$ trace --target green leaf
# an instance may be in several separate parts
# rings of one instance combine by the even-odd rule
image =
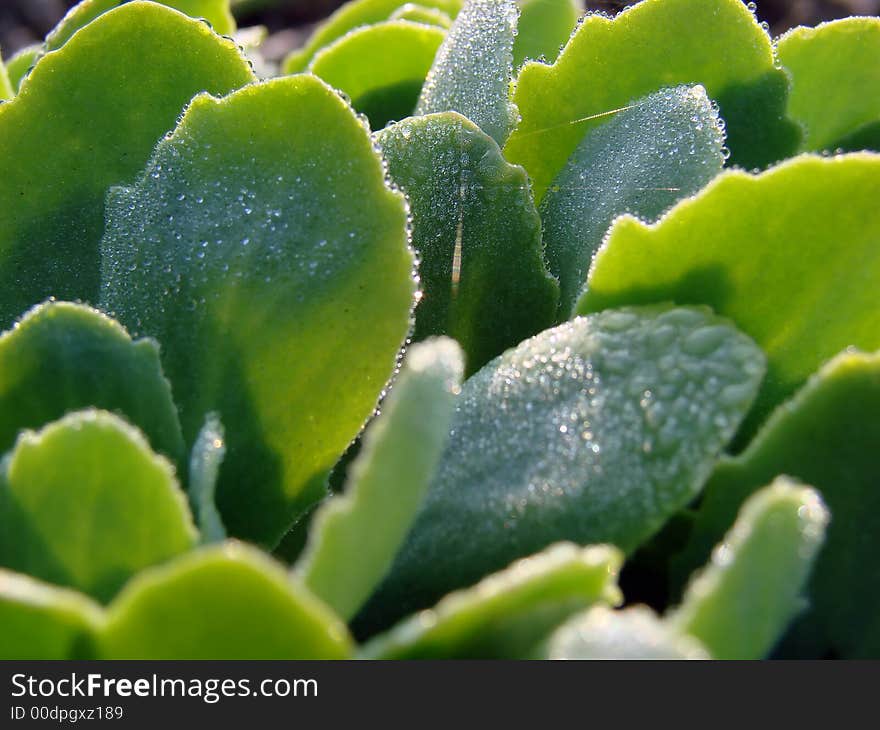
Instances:
[[[56,50],[68,42],[75,33],[105,13],[127,2],[127,0],[82,0],[70,10],[47,37],[45,47],[46,51]],[[194,18],[204,18],[209,22],[215,32],[229,36],[236,31],[236,25],[230,10],[230,0],[155,0],[155,2],[175,9]]]
[[[171,464],[152,453],[140,433],[113,415],[100,411],[84,411],[69,415],[36,433],[24,431],[12,452],[0,463],[0,565],[59,585],[73,587],[102,601],[110,599],[127,579],[145,567],[162,562],[193,547],[197,538],[183,494],[178,487]]]
[[[410,350],[389,397],[383,404],[382,414],[366,432],[362,450],[350,469],[344,495],[332,498],[321,508],[312,522],[308,546],[297,567],[306,585],[345,619],[353,616],[387,572],[411,525],[446,443],[455,397],[459,390],[463,369],[462,352],[454,340],[442,339],[416,345]]]
[[[793,399],[779,408],[741,456],[721,461],[707,486],[689,543],[674,562],[677,573],[685,574],[704,561],[748,496],[782,472],[814,485],[820,490],[833,515],[825,547],[818,559],[809,588],[812,614],[834,650],[845,657],[863,658],[880,656],[880,621],[876,607],[880,604],[880,573],[875,569],[880,548],[880,492],[877,488],[877,476],[880,466],[876,445],[880,442],[880,355],[846,352],[825,365]]]
[[[557,660],[595,660],[599,659],[656,660],[696,660],[709,658],[707,650],[694,638],[680,633],[646,607],[637,606],[617,612],[604,606],[596,606],[585,613],[574,617],[556,630],[547,642],[547,658]]]
[[[409,197],[413,223],[413,244],[421,256],[420,273],[423,296],[416,311],[415,338],[445,333],[453,337],[465,348],[468,373],[474,372],[493,357],[554,323],[559,288],[543,262],[540,219],[532,201],[525,171],[505,161],[497,144],[470,121],[453,112],[406,119],[375,136],[387,161],[392,179]]]
[[[214,412],[228,425],[227,450],[217,489],[218,506],[229,533],[270,545],[276,543],[296,518],[325,493],[325,477],[373,411],[408,332],[414,295],[413,256],[407,245],[405,200],[387,187],[383,167],[366,128],[340,96],[312,75],[299,75],[250,86],[221,100],[202,94],[188,108],[174,133],[159,144],[144,174],[130,187],[111,190],[103,251],[102,304],[133,329],[156,337],[162,343],[164,368],[175,385],[185,438],[192,443],[207,413]]]
[[[545,59],[549,62],[553,62],[574,31],[579,19],[584,13],[583,0],[518,0],[521,14],[514,49],[514,66],[518,67],[527,59]]]
[[[801,124],[805,132],[801,148],[805,150],[833,150],[853,134],[870,125],[880,123],[880,42],[880,19],[863,17],[845,19],[822,24],[815,28],[799,27],[784,35],[777,43],[779,60],[791,76],[791,89],[788,105],[789,116]]]
[[[390,15],[390,20],[405,20],[413,22],[436,26],[440,28],[447,29],[451,27],[452,23],[451,17],[446,13],[439,9],[413,3],[407,3],[396,10]]]
[[[423,607],[450,590],[470,584],[492,571],[563,538],[585,544],[608,542],[630,553],[698,494],[717,457],[735,431],[751,403],[763,373],[763,356],[750,340],[704,309],[651,308],[603,312],[544,332],[498,358],[466,382],[457,403],[450,439],[421,511],[388,579],[370,604],[375,617]]]
[[[0,106],[0,232],[0,327],[9,325],[23,310],[48,298],[97,300],[100,272],[98,245],[103,227],[104,199],[108,187],[132,177],[142,168],[157,140],[170,128],[191,96],[203,90],[223,94],[254,79],[249,67],[232,42],[220,39],[203,24],[154,3],[132,2],[105,14],[82,30],[59,51],[42,56],[17,97]]]
[[[544,228],[544,241],[549,268],[560,282],[560,319],[567,319],[584,287],[591,262],[613,220],[622,213],[630,213],[644,220],[654,219],[679,200],[696,192],[721,171],[724,161],[722,151],[724,136],[722,125],[703,88],[682,86],[657,92],[618,113],[606,124],[588,132],[546,193],[540,207]]]
[[[0,336],[0,454],[11,449],[19,432],[26,428],[38,428],[70,412],[89,407],[96,407],[115,412],[142,430],[151,442],[152,448],[179,464],[183,462],[184,446],[179,420],[169,384],[162,374],[158,345],[152,340],[133,341],[125,330],[111,319],[84,305],[48,302],[28,311],[13,329]]]
[[[15,88],[11,83],[5,64],[0,56],[0,102],[12,98],[15,93]]]
[[[509,101],[508,89],[512,73],[514,39],[516,35],[518,12],[515,0],[466,0],[465,5],[453,24],[438,52],[422,89],[415,114],[422,115],[454,111],[468,118],[499,144],[503,144],[517,121],[517,110]]]
[[[552,629],[568,617],[596,603],[617,603],[620,599],[616,578],[622,559],[618,551],[609,546],[579,547],[569,543],[559,543],[532,557],[515,562],[506,569],[486,578],[474,587],[448,595],[433,608],[410,617],[386,633],[375,638],[364,646],[362,653],[365,658],[376,659],[512,658],[528,658]]]
[[[351,653],[350,639],[344,624],[284,571],[283,567],[257,550],[234,542],[202,549],[181,558],[171,564],[144,572],[131,582],[108,609],[106,622],[98,636],[98,657],[106,659],[214,660],[277,659],[344,659]]]
[[[102,618],[101,608],[80,593],[49,585],[17,573],[0,569],[0,660],[50,660],[90,658],[91,640]]]
[[[220,470],[226,451],[224,427],[217,415],[212,413],[207,415],[205,422],[197,437],[191,453],[189,472],[189,497],[198,526],[203,544],[225,541],[227,534],[222,519],[217,508],[215,499],[216,487]]]
[[[760,491],[745,502],[732,529],[714,550],[711,563],[690,583],[681,605],[669,619],[674,626],[700,640],[716,659],[762,659],[770,651],[792,618],[801,609],[801,593],[817,553],[822,545],[829,513],[815,490],[798,486],[786,478],[779,478],[770,486]]]
[[[285,74],[295,74],[305,70],[317,52],[358,27],[370,25],[390,19],[393,13],[407,4],[405,0],[354,0],[343,5],[322,24],[316,30],[302,49],[296,50],[287,57],[282,65],[282,69]],[[461,8],[462,0],[420,0],[420,5],[440,10],[453,18]]]
[[[618,218],[593,262],[586,291],[575,310],[582,314],[611,307],[673,300],[680,304],[706,304],[730,319],[761,346],[768,358],[768,377],[739,438],[743,445],[773,408],[796,391],[823,362],[850,345],[869,350],[880,348],[880,308],[875,306],[874,285],[880,275],[880,207],[880,156],[862,153],[837,158],[799,157],[756,177],[739,171],[724,173],[695,198],[682,202],[655,225],[646,225],[630,217]]]
[[[775,66],[770,38],[741,0],[645,0],[621,12],[615,19],[589,13],[553,66],[530,61],[521,68],[513,98],[523,119],[504,148],[509,160],[523,165],[530,175],[539,201],[587,131],[603,122],[608,114],[666,86],[702,83],[711,98],[719,102],[735,163],[748,167],[763,166],[789,155],[798,145],[797,126],[783,118],[788,84],[786,74]]]
[[[14,92],[18,91],[22,83],[43,52],[43,44],[34,44],[21,49],[6,62],[6,68],[11,86]]]
[[[367,116],[373,129],[381,129],[390,121],[409,117],[415,108],[422,85],[445,35],[440,28],[404,21],[389,21],[355,30],[318,52],[309,67],[310,71],[349,96],[353,107]]]

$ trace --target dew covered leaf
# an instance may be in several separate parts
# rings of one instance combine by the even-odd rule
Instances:
[[[681,633],[646,607],[638,606],[616,611],[600,605],[567,621],[552,634],[547,643],[546,658],[556,660],[609,660],[616,659],[639,660],[696,660],[709,658],[708,652],[696,639]]]
[[[711,563],[691,581],[680,606],[668,619],[674,626],[701,641],[715,659],[762,659],[768,654],[791,620],[803,607],[801,595],[816,556],[823,543],[829,512],[814,489],[799,486],[786,478],[778,478],[772,485],[758,492],[745,502],[731,530],[713,552]]]
[[[413,22],[436,26],[440,28],[447,29],[452,26],[452,19],[448,14],[438,8],[430,7],[414,3],[407,3],[396,10],[390,15],[390,20],[405,20]]]
[[[191,444],[208,412],[216,412],[227,426],[226,454],[217,487],[218,506],[230,534],[273,545],[307,508],[325,494],[325,476],[370,415],[395,366],[397,354],[408,333],[414,296],[413,255],[407,245],[405,200],[387,187],[383,168],[367,130],[341,97],[313,75],[300,75],[252,85],[221,100],[203,94],[192,102],[174,133],[159,144],[143,176],[131,187],[113,189],[108,197],[108,219],[103,245],[102,305],[134,330],[157,338],[162,344],[163,364],[176,389],[185,439]]]
[[[387,572],[411,525],[437,464],[446,441],[455,398],[463,375],[463,356],[455,341],[444,338],[414,345],[408,352],[403,368],[382,408],[382,413],[366,432],[362,450],[351,467],[343,495],[332,498],[321,507],[311,524],[309,542],[296,568],[305,585],[346,620],[353,616]]]
[[[855,658],[876,656],[880,650],[880,567],[876,558],[880,551],[880,492],[877,488],[880,459],[877,452],[880,435],[880,355],[846,352],[830,362],[791,400],[777,410],[745,452],[720,462],[707,485],[689,542],[674,561],[675,572],[685,575],[707,558],[713,544],[720,539],[746,498],[778,474],[788,474],[819,489],[832,514],[826,544],[819,556],[810,583],[810,610],[826,643],[842,656]]]
[[[53,660],[90,658],[91,640],[102,618],[100,607],[82,594],[47,584],[27,576],[0,568],[0,660]]]
[[[530,196],[527,178],[522,168],[506,163],[497,144],[470,121],[453,112],[409,118],[378,133],[376,139],[388,163],[390,176],[409,198],[413,222],[413,244],[421,258],[419,270],[423,295],[416,312],[415,338],[446,334],[456,339],[465,349],[468,373],[472,373],[495,356],[554,323],[559,287],[547,271],[542,256],[541,222]]]
[[[108,412],[89,410],[71,414],[37,432],[24,432],[0,467],[0,565],[55,584],[75,588],[102,601],[109,600],[129,577],[142,569],[168,559],[193,547],[197,537],[183,493],[179,489],[171,463],[153,453],[140,433]]]
[[[556,59],[561,48],[566,44],[574,30],[578,20],[584,13],[583,0],[519,0],[520,14],[517,37],[514,46],[514,66],[518,67],[527,59],[537,60],[542,58],[551,63]]]
[[[332,612],[289,576],[282,566],[255,549],[233,541],[195,551],[167,565],[145,571],[131,581],[107,610],[107,619],[97,636],[99,659],[205,660],[344,659],[351,653],[351,641],[345,626]]]
[[[869,350],[880,348],[880,313],[874,292],[880,272],[880,206],[880,157],[866,152],[832,158],[802,156],[756,176],[736,171],[723,173],[697,196],[679,204],[655,225],[646,225],[628,216],[617,220],[592,264],[585,293],[575,309],[581,314],[624,305],[671,301],[681,304],[705,304],[730,319],[761,346],[768,358],[768,377],[739,438],[744,444],[772,409],[797,390],[822,363],[850,345]]]
[[[178,464],[182,462],[184,450],[181,428],[168,381],[163,377],[157,344],[151,340],[133,341],[126,331],[114,321],[87,306],[61,302],[47,302],[26,313],[13,329],[0,336],[0,454],[11,449],[20,430],[40,427],[70,412],[89,407],[96,407],[117,413],[142,430],[154,449]]]
[[[801,124],[805,131],[802,146],[804,150],[834,150],[860,131],[872,126],[880,128],[880,18],[854,17],[826,23],[814,28],[799,27],[784,35],[777,43],[779,60],[791,76],[791,90],[788,103],[789,116]],[[875,132],[876,139],[880,142],[880,132]]]
[[[530,658],[552,629],[572,615],[597,603],[618,603],[621,597],[615,581],[623,557],[615,548],[602,545],[583,548],[569,543],[559,543],[538,554],[519,560],[500,572],[487,577],[472,587],[449,594],[433,608],[416,614],[368,642],[362,649],[363,658],[376,659],[506,658],[511,659]]]
[[[190,456],[188,489],[190,501],[203,544],[225,541],[227,535],[223,522],[216,505],[216,486],[226,450],[224,427],[215,413],[207,414],[205,422],[196,439]]]
[[[584,287],[591,260],[599,248],[612,221],[620,214],[630,213],[643,220],[655,219],[677,201],[695,193],[720,172],[724,163],[723,153],[724,133],[718,116],[703,88],[682,86],[654,93],[615,115],[606,124],[588,131],[543,198],[540,207],[548,265],[561,284],[559,319],[567,319]]]
[[[308,69],[332,86],[347,94],[354,108],[367,116],[373,129],[382,129],[388,122],[409,117],[415,108],[424,81],[445,35],[441,28],[405,21],[387,21],[355,30],[318,52]]]
[[[11,87],[12,91],[17,93],[24,79],[43,51],[43,44],[34,44],[21,49],[6,61],[6,69]]]
[[[722,448],[727,444],[751,404],[763,372],[763,356],[750,340],[707,310],[654,307],[611,311],[575,320],[540,334],[494,360],[465,383],[453,419],[450,439],[422,508],[388,578],[365,610],[378,622],[389,614],[423,607],[450,590],[470,584],[494,570],[563,538],[583,544],[607,542],[631,553],[699,492]]]
[[[83,0],[72,7],[46,38],[45,51],[56,50],[68,42],[75,33],[105,13],[127,2],[127,0]],[[153,0],[157,3],[177,10],[195,19],[203,18],[209,22],[216,33],[230,35],[236,31],[236,25],[230,9],[230,0]]]
[[[354,0],[343,5],[316,29],[303,48],[293,51],[283,62],[282,69],[285,74],[299,73],[307,69],[311,61],[320,49],[325,47],[357,28],[374,24],[391,19],[392,15],[401,8],[409,4],[406,0]],[[456,16],[462,5],[462,0],[419,0],[419,5],[442,11],[451,18]]]
[[[254,80],[250,68],[233,43],[214,35],[207,26],[155,3],[131,2],[102,15],[57,51],[41,57],[16,98],[0,106],[0,165],[4,172],[0,182],[0,327],[5,327],[30,306],[48,298],[97,300],[100,270],[98,245],[103,227],[104,199],[108,187],[131,178],[143,167],[159,137],[170,129],[190,97],[204,89],[219,95]]]
[[[526,63],[520,71],[513,99],[523,119],[504,148],[507,158],[527,168],[539,201],[587,131],[607,120],[607,114],[662,88],[682,84],[703,84],[711,98],[719,103],[726,125],[734,162],[747,167],[764,166],[788,155],[798,146],[797,126],[784,119],[787,85],[785,73],[774,66],[773,50],[769,36],[741,0],[643,0],[612,19],[589,13],[554,64]]]
[[[454,111],[468,118],[499,144],[504,144],[517,119],[516,107],[509,100],[509,86],[513,69],[513,47],[517,29],[518,9],[515,0],[467,0],[449,31],[435,58],[434,63],[425,81],[416,110],[417,115]]]

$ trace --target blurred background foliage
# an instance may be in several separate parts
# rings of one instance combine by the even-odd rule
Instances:
[[[240,26],[265,25],[271,34],[263,48],[264,55],[269,61],[279,60],[304,41],[315,24],[344,2],[344,0],[233,0],[234,10]],[[0,45],[4,57],[8,57],[18,49],[42,39],[72,5],[76,5],[76,0],[0,0]],[[880,15],[880,0],[761,0],[757,3],[759,17],[770,24],[775,35],[797,25],[813,25],[822,21],[849,15]],[[634,1],[601,0],[587,3],[588,8],[614,12]]]

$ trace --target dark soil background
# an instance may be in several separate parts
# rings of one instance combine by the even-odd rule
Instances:
[[[264,47],[264,53],[269,60],[278,60],[304,40],[314,24],[342,4],[342,0],[234,0],[235,12],[240,26],[266,25],[271,35]],[[0,45],[4,57],[8,57],[21,47],[40,41],[72,5],[76,4],[75,0],[0,0]],[[880,0],[758,0],[758,15],[770,24],[774,33],[780,33],[791,27],[803,24],[812,25],[822,21],[849,15],[880,15]],[[612,12],[634,1],[601,0],[587,3],[590,8]]]

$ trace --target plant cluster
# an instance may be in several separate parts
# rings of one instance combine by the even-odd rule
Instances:
[[[328,19],[278,70],[259,58],[260,29],[237,29],[227,0],[83,0],[42,43],[0,67],[0,312],[0,556],[0,658],[501,658],[880,656],[880,306],[880,88],[880,19],[853,17],[773,38],[741,0],[644,0],[613,17],[583,11],[576,0],[354,0]]]

